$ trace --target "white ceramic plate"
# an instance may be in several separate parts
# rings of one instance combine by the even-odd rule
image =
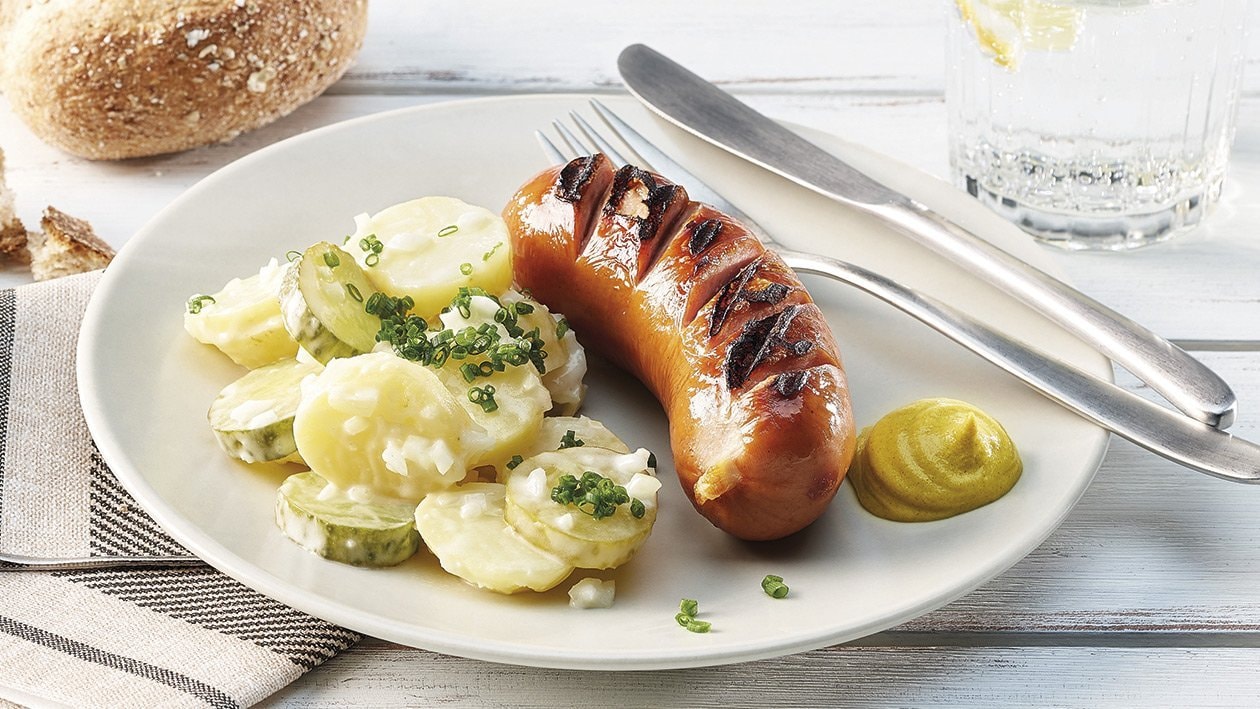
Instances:
[[[616,572],[616,605],[610,611],[569,609],[564,589],[508,597],[475,590],[443,572],[427,552],[392,570],[364,570],[321,560],[286,540],[271,522],[275,489],[287,470],[236,465],[217,450],[204,412],[219,389],[241,373],[225,357],[185,336],[180,323],[187,296],[216,290],[231,277],[252,273],[268,258],[352,231],[352,216],[421,195],[446,194],[498,209],[524,180],[546,165],[530,133],[585,102],[582,97],[532,96],[449,103],[365,117],[283,141],[227,166],[188,191],[131,240],[108,270],[92,300],[79,345],[79,379],[86,418],[106,460],[138,502],[175,538],[215,567],[269,596],[324,619],[391,641],[458,655],[525,665],[597,669],[641,669],[698,666],[770,657],[852,639],[904,622],[965,594],[1024,557],[1056,527],[1085,489],[1105,450],[1107,436],[925,327],[855,291],[816,278],[806,281],[833,326],[845,360],[860,425],[920,397],[947,396],[969,400],[1003,421],[1022,452],[1026,472],[1010,494],[990,506],[946,521],[916,525],[883,521],[864,512],[846,485],[824,517],[803,533],[777,543],[743,544],[716,530],[692,510],[673,478],[669,455],[661,455],[662,511],[654,533],[637,558]],[[1104,358],[1005,296],[872,222],[664,127],[625,98],[610,104],[791,246],[812,248],[871,267],[928,292],[1101,376],[1111,376]],[[1054,270],[1031,240],[950,187],[903,165],[826,136],[811,137],[888,183],[945,212],[1032,263]],[[604,421],[632,445],[668,453],[666,422],[654,400],[634,380],[595,362],[586,413]],[[695,598],[714,632],[692,635],[675,624],[674,615],[682,597]],[[767,572],[782,575],[793,590],[787,599],[771,600],[758,585]]]

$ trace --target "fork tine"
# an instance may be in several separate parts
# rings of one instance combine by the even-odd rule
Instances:
[[[632,127],[598,100],[590,99],[590,105],[616,135],[633,151],[638,155],[641,164],[656,172],[667,172],[698,183],[698,178],[685,170]]]
[[[645,168],[656,172],[660,172],[653,162],[645,158],[643,146],[654,148],[644,137],[627,124],[609,109],[596,99],[591,99],[589,103],[607,126],[629,149],[638,158],[637,163]],[[662,162],[658,156],[657,164],[662,164],[668,166],[668,161]]]
[[[541,131],[535,131],[535,136],[547,158],[554,164],[563,164],[569,162],[570,158],[566,157],[564,153]]]
[[[571,111],[570,114],[571,119],[582,133],[595,144],[597,148],[613,161],[616,165],[624,165],[629,163],[613,146],[598,133],[592,125],[576,112]]]
[[[570,148],[575,153],[580,156],[591,155],[595,152],[585,144],[559,120],[553,122],[553,126],[561,138]]]

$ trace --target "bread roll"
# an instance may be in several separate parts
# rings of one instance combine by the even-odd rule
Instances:
[[[280,118],[319,94],[343,74],[361,44],[366,27],[367,0],[12,0],[0,0],[0,83],[15,113],[42,139],[73,154],[94,159],[118,159],[167,153],[227,139]]]

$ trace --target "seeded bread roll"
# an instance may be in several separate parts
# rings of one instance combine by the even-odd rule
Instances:
[[[281,117],[318,95],[344,73],[361,44],[366,27],[367,0],[21,0],[0,0],[0,84],[14,111],[42,139],[73,154],[94,159],[119,159],[173,152],[231,138]]]

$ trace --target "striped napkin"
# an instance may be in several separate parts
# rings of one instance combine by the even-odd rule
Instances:
[[[0,291],[0,697],[83,706],[239,707],[255,704],[358,640],[356,634],[299,612],[259,594],[192,558],[148,517],[114,478],[91,440],[78,401],[74,356],[80,319],[100,272],[96,272]],[[38,570],[38,564],[77,560],[81,568]]]

